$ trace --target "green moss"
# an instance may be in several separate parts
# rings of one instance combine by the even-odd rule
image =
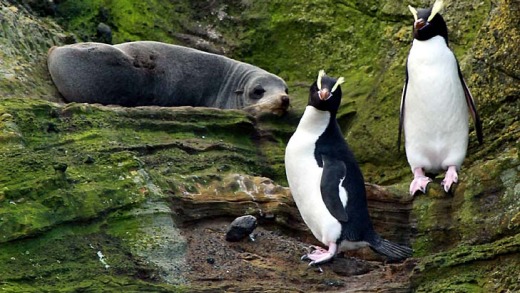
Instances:
[[[454,3],[454,7],[449,10],[455,10],[459,12],[457,15],[452,14],[448,14],[448,17],[445,17],[449,30],[449,39],[452,44],[451,46],[455,54],[462,63],[462,70],[467,64],[465,57],[471,48],[471,44],[475,42],[479,34],[480,29],[484,23],[485,23],[491,9],[491,1],[480,1],[482,2]]]
[[[520,208],[518,200],[518,169],[518,156],[516,150],[511,149],[494,159],[475,165],[461,174],[461,183],[456,187],[454,194],[446,195],[440,186],[440,179],[430,183],[428,194],[424,196],[417,196],[414,200],[413,215],[417,222],[417,234],[414,241],[414,249],[417,256],[425,256],[433,252],[437,252],[453,248],[461,243],[485,243],[497,240],[503,237],[520,233],[519,227],[515,223],[515,218]]]
[[[264,159],[254,140],[258,136],[252,119],[243,112],[188,108],[154,110],[146,107],[125,110],[77,104],[62,106],[40,100],[4,99],[0,101],[0,129],[4,138],[0,146],[0,164],[6,166],[0,170],[0,217],[1,243],[42,232],[60,223],[97,218],[101,214],[117,209],[137,205],[146,200],[166,196],[160,188],[175,193],[185,182],[185,176],[197,176],[227,172],[265,176],[273,174],[268,161]]]
[[[47,291],[66,292],[87,290],[88,291],[119,292],[123,289],[133,291],[153,290],[157,292],[182,292],[182,287],[158,283],[157,274],[157,269],[145,264],[144,260],[133,254],[121,238],[114,237],[107,233],[106,227],[112,227],[112,224],[105,221],[100,221],[92,223],[83,223],[79,222],[69,225],[57,226],[52,230],[36,238],[14,241],[0,244],[0,287],[3,292],[38,292]],[[125,225],[130,229],[132,221],[128,220]],[[98,252],[103,254],[103,264]]]
[[[181,191],[196,192],[197,185],[213,181],[216,173],[264,174],[270,170],[266,160],[262,160],[255,139],[258,135],[252,120],[244,112],[194,108],[162,109],[143,108],[125,109],[76,104],[60,105],[41,100],[1,99],[0,104],[0,130],[4,138],[0,144],[0,163],[5,167],[0,169],[0,252],[0,287],[9,292],[54,291],[57,287],[64,291],[85,290],[120,291],[123,286],[125,290],[171,292],[183,291],[182,286],[164,285],[164,278],[174,283],[182,283],[182,277],[173,273],[163,273],[171,264],[171,258],[166,266],[161,258],[165,252],[180,258],[176,261],[181,265],[186,245],[175,232],[168,205],[152,203],[165,197],[179,195]],[[106,270],[96,255],[98,249],[106,256],[110,269]],[[159,232],[157,225],[163,222],[164,226]]]
[[[76,9],[87,2],[69,0],[58,6],[63,10],[63,16],[71,16],[70,20],[65,19],[65,24],[96,18],[89,15],[90,11],[106,10],[108,22],[114,27],[116,42],[128,40],[147,39],[178,43],[182,43],[182,39],[171,36],[183,34],[202,39],[218,47],[229,56],[257,65],[283,77],[290,85],[294,113],[301,113],[307,99],[307,88],[315,78],[319,69],[324,69],[333,76],[345,76],[347,81],[343,86],[344,100],[338,118],[349,143],[364,172],[366,181],[382,184],[393,184],[409,178],[409,172],[404,152],[398,153],[396,146],[400,97],[404,78],[404,66],[412,37],[410,32],[412,17],[404,5],[388,1],[344,1],[340,3],[326,0],[300,1],[272,1],[254,2],[232,1],[227,3],[144,1],[138,4],[120,1],[91,2],[96,9]],[[470,58],[472,45],[479,40],[478,34],[491,8],[489,0],[481,3],[465,2],[449,3],[443,14],[450,28],[451,45],[459,59],[464,73],[472,68]],[[275,156],[272,166],[282,164],[274,150],[266,149]],[[220,36],[219,40],[210,37],[210,30]],[[171,24],[160,22],[167,14]],[[473,94],[478,97],[482,89],[475,89]],[[286,133],[275,139],[284,141]],[[476,140],[472,132],[470,146]],[[97,24],[97,20],[87,22],[93,25]],[[73,30],[82,31],[77,26]],[[189,45],[200,45],[196,42]]]
[[[511,237],[507,237],[496,242],[473,246],[467,245],[461,245],[449,251],[424,257],[419,263],[418,270],[413,276],[414,292],[496,292],[506,289],[513,290],[518,290],[520,286],[518,282],[518,266],[520,263],[520,234]]]
[[[174,5],[166,1],[154,1],[150,0],[144,1],[107,0],[83,1],[70,0],[64,1],[58,6],[58,14],[69,30],[77,32],[78,36],[85,41],[97,38],[96,33],[97,25],[101,22],[108,24],[113,30],[113,39],[114,43],[118,43],[143,39],[158,40],[169,42],[173,41],[172,36],[169,32],[175,29],[178,30],[178,18],[172,18],[175,20],[170,22],[169,12],[174,10]]]

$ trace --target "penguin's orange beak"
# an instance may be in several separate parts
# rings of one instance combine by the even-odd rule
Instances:
[[[414,22],[414,27],[416,30],[420,30],[421,29],[425,26],[426,26],[427,23],[422,19],[419,19]]]
[[[325,88],[319,91],[319,96],[320,100],[324,101],[330,98],[331,95],[329,90]]]

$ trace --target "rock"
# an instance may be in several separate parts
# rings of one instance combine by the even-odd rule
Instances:
[[[362,275],[367,273],[377,268],[377,264],[367,262],[359,259],[348,257],[346,258],[338,257],[331,263],[331,269],[337,274],[341,276],[349,276]]]
[[[257,221],[256,217],[249,215],[236,218],[230,225],[226,234],[226,240],[232,242],[239,241],[249,236],[254,230],[257,226]]]
[[[102,23],[99,23],[96,30],[97,32],[96,37],[96,41],[99,42],[108,44],[112,44],[112,31],[110,27],[104,23],[100,22]]]
[[[27,8],[23,5],[11,5],[12,1],[0,0],[0,22],[1,26],[0,51],[2,52],[0,68],[0,91],[3,97],[26,97],[43,98],[49,100],[57,100],[55,95],[56,91],[53,85],[49,83],[46,62],[47,49],[55,45],[71,40],[71,34],[66,32],[48,17],[38,17],[30,13],[31,8]],[[37,1],[29,0],[27,4],[33,6],[33,9],[42,12],[47,7],[54,6],[53,1]],[[13,1],[17,3],[26,3],[26,1]]]
[[[63,173],[67,170],[68,166],[66,163],[57,163],[53,165],[53,169],[57,172],[59,172]]]
[[[95,163],[95,159],[90,155],[87,155],[87,157],[84,161],[85,164],[91,164]]]
[[[472,131],[467,158],[460,172],[460,182],[452,195],[443,194],[437,178],[428,193],[411,199],[407,194],[410,175],[404,154],[395,152],[398,107],[406,55],[409,50],[411,15],[399,1],[345,1],[343,5],[324,5],[320,14],[312,13],[312,2],[290,0],[282,2],[258,1],[190,1],[143,1],[39,1],[0,1],[1,16],[0,113],[0,288],[8,292],[64,291],[253,292],[311,292],[322,291],[371,292],[519,292],[517,276],[520,265],[520,162],[518,158],[519,125],[518,102],[520,95],[519,70],[520,2],[511,0],[479,1],[473,0],[451,1],[442,12],[450,28],[450,45],[456,53],[483,120],[485,141],[480,147]],[[45,101],[60,101],[46,72],[45,59],[48,47],[94,38],[100,21],[113,26],[113,42],[147,39],[182,43],[184,39],[175,36],[191,36],[185,40],[240,58],[274,72],[288,80],[294,101],[292,110],[285,117],[250,117],[242,112],[184,108],[173,111],[155,107],[132,109],[86,105],[61,105]],[[284,147],[300,117],[315,70],[324,67],[348,77],[346,98],[338,114],[341,126],[362,167],[367,185],[369,210],[377,231],[389,239],[414,245],[415,257],[401,264],[385,264],[368,249],[345,253],[345,258],[321,266],[322,272],[307,269],[307,263],[298,260],[310,244],[318,244],[302,221],[287,189],[283,165]],[[254,216],[263,224],[255,229],[256,241],[226,242],[225,237],[230,218],[247,214]],[[60,179],[52,167],[59,161],[67,164],[66,177]],[[67,32],[50,18],[38,17],[31,12],[55,14]],[[96,253],[103,254],[108,270]]]

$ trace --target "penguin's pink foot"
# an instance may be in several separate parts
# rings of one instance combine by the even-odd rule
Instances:
[[[329,250],[316,246],[311,246],[311,251],[307,254],[301,257],[302,260],[312,260],[309,264],[309,266],[322,264],[330,260],[335,256],[337,248],[337,245],[334,243],[330,243],[329,246]]]
[[[426,190],[428,183],[432,181],[429,177],[425,176],[424,172],[423,172],[422,168],[416,168],[414,171],[414,178],[410,185],[410,195],[414,196],[416,192],[421,191],[422,193],[426,193]]]
[[[458,175],[456,170],[456,166],[449,166],[444,179],[441,183],[441,184],[444,188],[444,189],[447,194],[450,190],[453,183],[457,183],[458,181]]]

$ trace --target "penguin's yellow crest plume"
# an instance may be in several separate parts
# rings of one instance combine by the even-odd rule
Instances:
[[[433,6],[430,16],[429,16],[427,21],[430,22],[435,16],[443,8],[444,4],[443,0],[436,0]]]
[[[321,82],[324,75],[325,77],[325,72],[324,70],[320,70],[318,76],[317,80],[317,84],[318,90],[321,90]]]
[[[416,21],[418,20],[417,11],[415,8],[410,5],[408,5],[408,7],[410,11],[413,15],[414,16],[414,20]]]
[[[339,77],[338,79],[331,90],[331,92],[334,92],[337,88],[337,87],[343,83],[344,83],[345,79],[343,77]]]

